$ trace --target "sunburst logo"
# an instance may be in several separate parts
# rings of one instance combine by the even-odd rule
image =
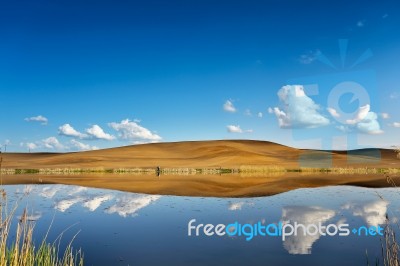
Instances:
[[[315,140],[321,142],[321,149],[326,150],[332,150],[338,147],[333,147],[333,138],[340,136],[345,136],[347,140],[340,149],[347,150],[351,150],[367,147],[358,144],[360,134],[367,134],[371,135],[384,133],[380,127],[377,114],[379,106],[379,98],[378,91],[376,87],[376,76],[375,71],[368,69],[362,69],[359,67],[373,56],[371,49],[367,49],[360,53],[356,60],[349,60],[348,51],[349,41],[342,39],[338,41],[339,47],[339,64],[334,64],[332,60],[322,52],[316,53],[316,60],[333,70],[330,74],[299,78],[289,80],[288,83],[302,86],[305,95],[311,97],[315,98],[315,103],[318,107],[314,107],[318,112],[320,118],[326,118],[328,122],[315,127],[304,130],[292,130],[294,140],[299,141]],[[300,160],[301,166],[308,166],[308,161],[313,161],[316,157],[320,158],[321,166],[328,167],[332,166],[332,158],[328,155],[322,158],[320,154],[315,155],[305,154]],[[380,160],[380,154],[377,153],[372,155],[374,159]],[[359,161],[355,162],[348,163],[360,163]],[[329,130],[325,129],[329,126]]]

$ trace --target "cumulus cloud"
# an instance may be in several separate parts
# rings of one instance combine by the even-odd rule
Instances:
[[[56,137],[48,137],[50,138],[43,139],[41,142],[42,146],[48,149],[54,149],[59,150],[66,149],[67,147],[61,144]]]
[[[389,125],[389,126],[396,127],[396,128],[400,128],[400,122],[394,122],[390,124]]]
[[[335,211],[315,206],[288,206],[283,208],[282,213],[282,221],[286,222],[290,221],[292,224],[295,222],[306,225],[313,224],[323,223],[329,220],[335,216]],[[299,228],[297,235],[290,236],[285,240],[284,245],[285,249],[291,254],[311,254],[312,246],[321,236],[319,233],[315,235],[305,235],[302,228]]]
[[[94,125],[84,131],[87,133],[83,133],[78,131],[69,124],[65,124],[59,127],[59,135],[61,135],[69,137],[75,137],[81,139],[91,140],[96,139],[109,140],[113,140],[116,138],[112,135],[104,132],[104,130],[98,125]]]
[[[279,126],[282,128],[314,128],[328,125],[330,122],[327,118],[320,114],[319,111],[320,107],[310,98],[305,94],[303,86],[299,85],[288,85],[281,88],[278,92],[278,96],[280,100],[284,107],[284,111],[277,107],[267,109],[270,113],[274,114],[278,120]]]
[[[244,115],[248,116],[252,116],[252,114],[250,110],[251,109],[246,109],[244,113]]]
[[[243,131],[239,125],[228,125],[227,127],[227,131],[230,133],[252,133],[253,131],[252,129],[244,130]]]
[[[44,149],[57,150],[62,150],[69,149],[69,147],[64,145],[61,143],[59,141],[56,137],[48,137],[48,138],[33,142],[26,142],[28,143],[21,142],[20,145],[21,147],[25,147],[30,150],[34,150],[42,148]]]
[[[391,116],[387,113],[381,113],[380,115],[382,119],[389,119],[390,117]]]
[[[119,123],[115,122],[109,123],[109,126],[118,132],[118,137],[121,139],[125,140],[129,140],[133,142],[135,141],[156,142],[160,141],[162,138],[158,135],[157,134],[152,132],[148,129],[141,126],[136,122],[127,119],[123,120]]]
[[[227,112],[235,113],[237,110],[234,105],[232,101],[231,100],[227,100],[223,106],[223,110]]]
[[[228,132],[231,133],[243,133],[243,131],[239,125],[235,126],[236,125],[228,125],[227,128]]]
[[[106,213],[110,214],[115,213],[119,214],[120,216],[125,217],[130,216],[128,215],[134,216],[136,215],[138,211],[154,202],[155,202],[161,198],[161,196],[153,195],[129,195],[118,198],[116,203],[106,210]]]
[[[357,130],[361,133],[373,135],[376,134],[380,134],[385,133],[381,129],[378,119],[378,115],[375,113],[370,111],[371,107],[368,103],[366,105],[359,107],[353,118],[345,120],[343,125],[336,126],[337,129],[345,133],[354,132],[352,131]],[[332,116],[336,118],[340,117],[340,115],[335,109],[331,108],[327,108],[327,110]],[[389,118],[389,114],[385,113],[381,113],[380,116],[385,119]]]
[[[80,142],[74,139],[73,138],[70,142],[72,146],[78,149],[79,150],[97,150],[100,149],[96,146],[91,146],[91,145]]]
[[[261,112],[259,112],[258,115],[259,118],[262,118],[263,117],[263,113]]]
[[[336,118],[340,117],[340,114],[333,108],[328,107],[327,110],[331,115],[331,116]]]
[[[25,144],[28,149],[30,150],[34,150],[38,148],[38,145],[32,142],[29,142]]]
[[[113,140],[116,138],[114,136],[104,132],[104,131],[101,127],[97,125],[94,125],[90,128],[86,129],[86,133],[92,137],[96,139]]]
[[[69,124],[65,124],[59,127],[59,135],[61,135],[69,137],[76,137],[82,139],[84,139],[88,137],[88,135],[80,132],[76,130]]]
[[[362,133],[374,135],[379,134],[385,133],[381,130],[380,125],[377,119],[379,119],[378,118],[377,114],[373,112],[369,112],[363,120],[357,124],[357,129]]]
[[[39,122],[43,125],[47,125],[48,121],[49,120],[45,117],[41,115],[36,116],[23,119],[28,122]]]
[[[367,116],[370,111],[370,106],[368,103],[367,105],[359,107],[359,109],[356,114],[354,118],[346,120],[346,124],[354,125],[355,124],[363,120]]]
[[[362,217],[369,226],[376,226],[384,224],[386,222],[386,218],[387,208],[389,204],[387,201],[382,200],[378,200],[372,201],[365,203],[350,203],[346,204],[341,208],[351,210],[353,215],[356,216]]]

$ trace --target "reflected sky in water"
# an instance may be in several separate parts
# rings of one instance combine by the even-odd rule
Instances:
[[[233,199],[166,196],[148,195],[64,185],[18,185],[5,187],[10,204],[22,197],[16,219],[22,212],[22,207],[27,206],[29,211],[28,219],[36,222],[35,238],[39,241],[46,232],[54,219],[50,232],[49,240],[55,239],[62,231],[71,226],[62,237],[67,241],[79,232],[73,246],[83,248],[86,265],[226,265],[366,265],[366,249],[372,262],[380,255],[380,237],[372,237],[351,235],[347,237],[328,237],[319,235],[309,236],[300,235],[288,237],[285,241],[278,237],[256,237],[250,242],[245,241],[245,237],[187,237],[187,224],[192,219],[196,219],[198,223],[229,224],[237,221],[241,223],[256,223],[260,221],[264,224],[283,222],[296,222],[306,224],[334,224],[349,223],[351,228],[358,226],[375,226],[384,224],[387,213],[391,218],[391,222],[396,223],[400,213],[400,190],[395,188],[371,189],[344,186],[307,189],[301,189],[269,197]]]

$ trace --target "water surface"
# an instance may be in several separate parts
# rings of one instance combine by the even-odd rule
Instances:
[[[346,237],[302,236],[290,237],[285,241],[278,237],[257,237],[247,242],[244,237],[215,236],[211,237],[188,237],[188,222],[195,218],[198,223],[229,224],[237,221],[241,223],[277,223],[281,221],[297,221],[303,223],[337,224],[348,223],[351,228],[359,226],[376,226],[384,224],[386,214],[390,215],[392,223],[396,223],[400,208],[400,190],[395,188],[372,189],[346,186],[300,189],[268,197],[246,198],[209,198],[149,195],[65,185],[4,185],[9,199],[9,205],[22,197],[17,214],[21,214],[23,207],[27,206],[29,210],[29,218],[36,221],[35,238],[38,242],[46,232],[54,218],[48,240],[54,240],[62,231],[71,226],[63,235],[64,242],[69,241],[79,231],[73,246],[83,248],[86,265],[278,265],[366,265],[366,250],[372,263],[380,254],[380,237],[350,235]]]

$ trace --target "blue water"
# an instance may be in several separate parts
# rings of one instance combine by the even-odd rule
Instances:
[[[85,265],[274,265],[367,265],[366,251],[371,265],[380,257],[381,240],[379,236],[360,236],[352,234],[345,237],[336,236],[306,235],[290,236],[284,242],[280,237],[258,236],[249,241],[243,236],[224,236],[220,237],[188,236],[188,222],[196,218],[196,223],[229,224],[235,222],[268,224],[283,221],[295,221],[307,224],[313,223],[330,224],[348,223],[351,227],[384,225],[387,213],[394,228],[398,229],[396,217],[400,217],[400,190],[395,188],[373,189],[343,186],[306,189],[301,189],[269,197],[247,198],[207,198],[149,195],[63,185],[12,185],[4,187],[7,192],[10,207],[16,201],[20,201],[17,216],[21,214],[23,206],[29,209],[29,218],[35,221],[35,240],[39,242],[51,226],[48,241],[56,239],[65,229],[69,228],[62,236],[63,245],[68,242],[77,234],[72,246],[83,249]],[[16,216],[15,223],[19,222]]]

